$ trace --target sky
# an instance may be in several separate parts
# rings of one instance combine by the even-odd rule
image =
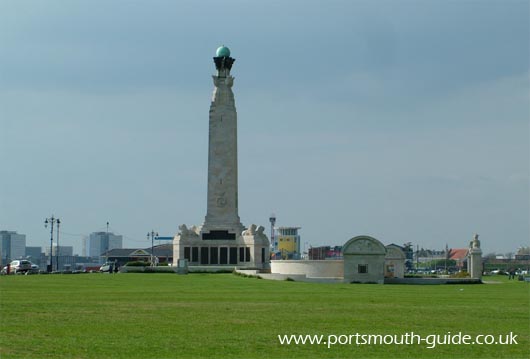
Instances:
[[[124,247],[143,248],[151,246],[145,234],[153,230],[164,236],[176,235],[179,224],[202,225],[206,212],[208,119],[215,69],[212,58],[219,45],[227,45],[236,61],[232,69],[238,118],[239,212],[243,225],[258,224],[270,229],[269,216],[274,212],[278,226],[300,226],[302,246],[341,245],[356,235],[371,235],[386,244],[411,242],[423,249],[464,248],[478,232],[484,252],[508,253],[529,245],[530,199],[529,62],[530,10],[528,1],[295,1],[142,1],[64,0],[48,1],[0,0],[0,229],[26,234],[28,246],[48,246],[50,234],[43,221],[52,214],[61,219],[60,245],[72,245],[80,254],[82,238],[95,231],[109,230],[124,237]]]

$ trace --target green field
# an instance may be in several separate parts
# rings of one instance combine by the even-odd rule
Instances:
[[[504,277],[490,277],[485,280],[498,280],[501,284],[415,286],[400,285],[322,284],[262,280],[226,274],[192,274],[185,276],[166,274],[101,274],[11,276],[0,276],[0,309],[2,329],[0,339],[0,358],[314,358],[397,358],[529,358],[530,330],[529,283],[509,281]],[[280,345],[278,335],[289,334],[346,335],[358,333],[369,334],[403,334],[407,332],[423,335],[455,333],[504,335],[514,332],[518,345],[440,345],[428,350],[427,345],[333,345]]]

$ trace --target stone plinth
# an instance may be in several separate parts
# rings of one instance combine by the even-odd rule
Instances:
[[[206,268],[210,266],[218,271],[218,267],[236,268],[247,268],[266,269],[269,265],[269,250],[270,244],[268,239],[263,232],[264,227],[257,227],[253,224],[250,229],[244,231],[233,239],[213,240],[209,240],[201,238],[199,228],[188,229],[185,225],[181,225],[179,234],[174,237],[173,247],[174,261],[178,259],[187,259],[189,268],[199,266]]]
[[[478,239],[479,235],[475,233],[474,238],[470,243],[470,246],[468,254],[469,264],[468,264],[470,276],[472,278],[481,279],[483,271],[482,255],[482,251],[480,247],[480,242]]]

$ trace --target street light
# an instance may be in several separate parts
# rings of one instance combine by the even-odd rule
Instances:
[[[106,225],[106,230],[105,247],[105,252],[107,256],[106,257],[106,262],[109,262],[109,253],[108,253],[110,245],[109,234],[109,223],[107,220]]]
[[[60,221],[57,217],[56,219],[53,215],[49,218],[46,218],[44,223],[46,229],[49,223],[51,228],[50,231],[50,255],[49,253],[50,259],[50,263],[48,266],[47,270],[48,272],[52,272],[53,268],[53,230],[55,222],[59,228]]]
[[[150,233],[148,231],[147,236],[148,241],[150,236],[151,238],[151,244],[152,242],[151,251],[151,266],[153,267],[155,266],[154,255],[154,238],[157,237],[158,237],[158,233],[152,230]]]
[[[59,271],[59,253],[60,249],[59,244],[59,231],[60,223],[61,223],[59,218],[58,217],[56,221],[57,225],[57,232],[56,237],[57,235],[56,253],[56,270]]]
[[[271,224],[271,246],[274,252],[276,251],[275,238],[274,232],[274,228],[276,221],[276,217],[274,213],[270,216],[269,220]]]

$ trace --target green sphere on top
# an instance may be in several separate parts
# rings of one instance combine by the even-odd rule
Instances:
[[[216,56],[219,57],[228,57],[230,56],[230,52],[229,48],[228,48],[223,45],[224,46],[220,46],[216,51]]]

